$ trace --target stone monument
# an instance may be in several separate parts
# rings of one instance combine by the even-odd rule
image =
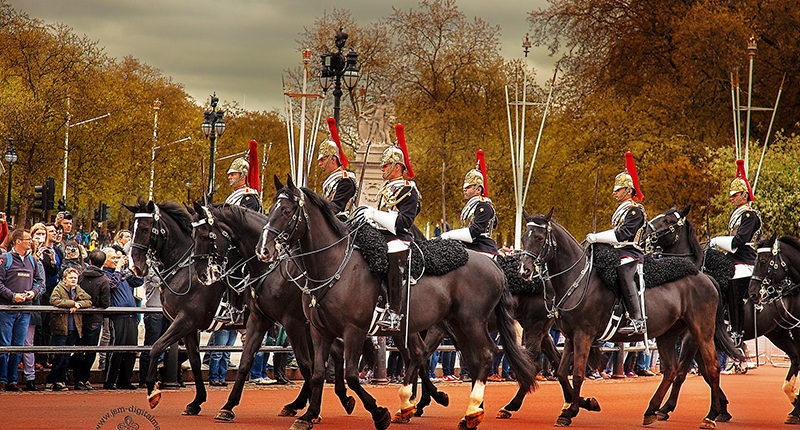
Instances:
[[[381,173],[381,156],[383,152],[394,140],[393,124],[396,120],[392,103],[388,101],[385,94],[381,94],[376,102],[366,106],[359,117],[358,124],[359,145],[351,168],[356,173],[356,183],[360,180],[362,166],[366,163],[362,188],[359,199],[355,204],[358,206],[362,205],[377,206],[377,193],[384,183]]]

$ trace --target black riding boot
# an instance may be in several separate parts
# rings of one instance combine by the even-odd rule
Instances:
[[[636,270],[638,262],[634,261],[617,267],[617,283],[627,311],[630,322],[630,326],[623,327],[619,329],[619,333],[632,335],[637,334],[644,334],[646,326],[642,314],[639,297],[635,283]]]
[[[743,340],[743,324],[744,314],[743,291],[746,291],[749,284],[750,278],[741,278],[737,279],[732,279],[729,283],[729,287],[727,296],[729,317],[731,326],[731,337],[737,347]]]
[[[280,385],[289,385],[293,383],[286,377],[285,371],[288,361],[289,353],[275,353],[273,360],[273,368],[274,378],[277,382],[276,383]]]
[[[407,268],[409,251],[406,250],[388,254],[387,293],[388,310],[376,324],[387,331],[400,331],[400,323],[402,319],[405,306],[407,292],[406,289],[406,283],[408,279]]]

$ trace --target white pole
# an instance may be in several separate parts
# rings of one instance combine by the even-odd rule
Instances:
[[[532,159],[530,163],[527,180],[524,190],[523,201],[526,200],[530,184],[535,161],[537,156],[539,146],[545,122],[549,109],[555,84],[556,77],[558,69],[556,68],[551,84],[551,86],[546,103],[539,129]]]
[[[755,179],[753,183],[752,191],[755,194],[761,169],[768,143],[768,142],[779,102],[785,78],[785,72],[781,84],[778,91],[770,122],[762,150]]]
[[[294,128],[293,117],[292,100],[291,96],[287,95],[288,111],[288,122],[287,122],[289,142],[290,164],[290,170],[294,180],[297,181],[298,179],[296,176],[296,157],[294,137]],[[289,84],[289,91],[291,91],[291,84]]]
[[[305,147],[306,104],[307,76],[308,75],[307,64],[304,64],[302,89],[301,104],[300,128],[299,149],[297,159],[298,166],[297,167],[297,187],[304,187],[306,182],[304,164],[306,156]]]
[[[736,100],[737,130],[739,142],[739,150],[738,159],[742,159],[742,151],[741,120],[741,114],[740,85],[738,71],[737,69],[736,74]]]
[[[523,181],[524,173],[525,151],[524,137],[525,131],[525,115],[527,100],[527,76],[526,69],[523,65],[523,88],[522,90],[521,127],[518,126],[518,136],[517,147],[518,153],[516,158],[518,166],[516,172],[518,176],[514,179],[517,183],[518,196],[517,197],[518,202],[515,213],[515,237],[514,239],[515,249],[521,249],[522,221],[522,210],[525,202],[524,198]]]
[[[315,146],[318,134],[320,121],[321,121],[322,109],[325,101],[324,94],[320,99],[318,107],[318,110],[315,121],[312,134],[310,138],[309,148],[308,163],[306,171],[306,176],[310,175],[311,167],[314,161]]]
[[[150,176],[149,191],[149,196],[148,200],[153,201],[154,173],[155,153],[158,137],[157,131],[158,105],[158,101],[157,99],[154,105],[154,116],[153,137],[152,141],[151,162]]]
[[[69,88],[67,88],[66,111],[65,136],[65,146],[64,150],[63,171],[62,197],[66,203],[67,187],[68,159],[69,147],[70,112],[69,114],[70,103]]]
[[[733,75],[732,71],[730,75],[731,95],[732,110],[733,120],[733,125],[734,143],[735,149],[736,159],[739,159],[740,146],[739,137],[739,130],[737,124],[737,117],[736,112],[737,110],[735,93]]]
[[[515,151],[513,134],[512,127],[512,123],[510,113],[510,103],[508,93],[508,88],[506,84],[505,89],[505,93],[507,109],[508,128],[509,134],[509,138],[512,166],[512,174],[516,179],[516,166]],[[516,200],[517,191],[516,182],[514,179],[513,183],[514,187],[515,199]]]
[[[744,163],[745,175],[749,177],[749,154],[750,122],[751,112],[752,88],[754,55],[750,55],[749,68],[748,97],[747,103],[746,130],[746,136],[744,154]]]

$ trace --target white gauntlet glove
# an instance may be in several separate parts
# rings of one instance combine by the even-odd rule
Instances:
[[[728,252],[737,252],[732,246],[732,241],[735,236],[719,236],[711,239],[709,245],[717,248],[722,249]]]
[[[469,230],[469,228],[461,228],[457,229],[448,231],[441,234],[441,239],[449,239],[456,240],[467,243],[472,243],[473,239]]]
[[[595,243],[605,243],[614,245],[619,243],[619,242],[613,229],[595,233],[590,233],[587,235],[585,240],[590,244]]]
[[[397,212],[386,212],[370,208],[372,210],[368,212],[367,220],[374,222],[379,227],[387,230],[393,234],[396,234],[396,222],[398,214]]]

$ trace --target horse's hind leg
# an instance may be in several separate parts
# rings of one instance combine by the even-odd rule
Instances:
[[[199,334],[196,330],[194,333],[189,334],[184,337],[184,342],[190,363],[196,390],[196,394],[194,400],[188,404],[182,414],[185,415],[198,415],[201,409],[201,404],[205,402],[207,397],[202,370],[199,349]]]
[[[785,352],[790,360],[790,365],[783,386],[783,391],[789,399],[790,403],[794,403],[794,401],[797,396],[796,386],[797,384],[798,362],[800,358],[797,347],[789,331],[782,329],[778,329],[771,332],[766,335],[772,343]]]
[[[473,385],[465,415],[459,424],[459,429],[473,429],[478,427],[484,416],[483,404],[485,387],[494,355],[500,352],[487,331],[486,323],[481,323],[470,317],[467,321],[459,321],[459,326],[453,325],[452,327],[463,358],[473,377]]]
[[[713,312],[704,313],[700,308],[695,313],[695,319],[687,321],[687,323],[692,335],[699,346],[699,350],[706,367],[707,381],[711,389],[711,403],[709,412],[701,423],[701,428],[714,428],[715,424],[714,419],[720,414],[720,387],[719,383],[720,367],[715,348],[713,338],[715,327],[715,323],[713,319],[705,317],[703,315],[714,315]]]
[[[678,361],[676,349],[676,342],[678,335],[674,330],[664,334],[656,339],[661,362],[662,380],[654,393],[644,414],[643,425],[647,425],[651,424],[657,420],[656,412],[659,408],[666,394],[676,377]]]
[[[581,399],[580,392],[585,374],[589,352],[591,347],[592,339],[584,333],[579,332],[574,334],[572,340],[573,358],[571,402],[563,408],[556,422],[555,426],[562,427],[569,426],[573,418],[578,414],[581,404],[591,400],[589,399]],[[559,368],[559,379],[561,379],[562,372],[566,378],[567,371],[560,368],[565,364],[562,357],[562,362]]]
[[[334,391],[340,402],[349,416],[355,408],[355,399],[352,397],[347,395],[347,389],[345,383],[345,379],[343,351],[343,345],[341,339],[336,339],[332,344],[329,359],[334,361]]]
[[[235,383],[227,401],[214,418],[216,420],[229,422],[233,420],[235,415],[232,409],[240,403],[241,397],[245,382],[249,375],[255,355],[260,347],[266,331],[274,322],[262,317],[255,312],[250,312],[247,324],[247,334],[242,353],[240,365]]]
[[[349,388],[355,392],[361,400],[365,408],[371,413],[376,430],[385,430],[391,424],[391,416],[388,409],[378,406],[374,398],[361,386],[359,376],[359,360],[363,347],[363,342],[366,335],[364,331],[356,330],[344,332],[344,357],[346,365],[345,369],[346,373],[345,377]],[[317,371],[315,361],[315,375]]]
[[[536,366],[534,370],[534,375],[538,375],[541,370],[539,358],[542,352],[542,347],[548,348],[548,356],[553,353],[549,348],[553,349],[557,355],[552,339],[548,333],[549,322],[546,319],[538,321],[534,324],[526,324],[523,328],[523,342],[530,356],[535,359],[534,362]],[[496,418],[501,419],[507,419],[511,417],[511,413],[519,410],[527,394],[526,391],[519,388],[510,402],[498,411]]]
[[[281,416],[295,416],[298,410],[303,409],[306,405],[311,395],[312,355],[310,333],[303,314],[295,318],[285,318],[283,322],[284,329],[294,352],[298,367],[304,379],[301,389],[295,400],[284,406],[278,415]]]
[[[329,356],[331,345],[334,339],[326,336],[317,329],[311,326],[311,337],[314,348],[314,359],[312,368],[311,385],[311,394],[309,406],[305,413],[296,419],[289,430],[310,430],[313,426],[313,421],[319,417],[326,369],[326,360]]]
[[[685,336],[682,344],[678,367],[676,375],[671,387],[670,394],[667,400],[656,413],[657,419],[662,421],[669,419],[669,414],[675,410],[680,391],[693,360],[697,355],[698,348],[691,336]]]
[[[412,402],[413,396],[413,385],[416,381],[418,375],[425,381],[431,385],[427,374],[428,366],[426,365],[427,359],[422,350],[422,342],[418,334],[410,334],[408,340],[408,348],[404,347],[401,336],[394,336],[395,344],[396,344],[406,365],[406,371],[402,385],[399,391],[400,403],[400,409],[392,418],[392,423],[408,423],[416,411],[416,405]],[[423,390],[426,388],[423,381]]]

